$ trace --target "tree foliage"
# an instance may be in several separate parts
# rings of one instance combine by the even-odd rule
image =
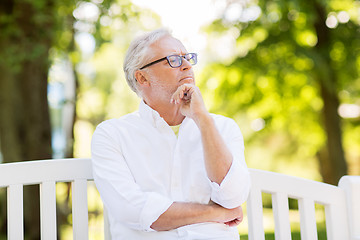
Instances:
[[[48,159],[52,158],[51,131],[47,93],[48,89],[48,71],[53,61],[69,61],[73,67],[74,75],[79,77],[74,84],[81,85],[77,92],[78,96],[72,99],[74,105],[77,97],[82,98],[83,90],[88,91],[89,82],[78,71],[80,63],[85,60],[75,40],[77,35],[84,32],[91,35],[96,43],[96,50],[112,40],[113,34],[106,22],[112,21],[117,23],[119,32],[125,31],[127,22],[134,18],[139,14],[129,1],[77,1],[67,0],[63,1],[43,0],[30,1],[26,0],[6,0],[0,2],[0,106],[0,137],[2,162],[10,162],[39,159]],[[40,239],[39,222],[39,190],[37,186],[24,188],[25,232],[27,239]],[[0,222],[0,232],[6,232],[4,195],[1,195]],[[104,81],[99,82],[99,85],[106,85],[112,78],[104,74]],[[66,215],[70,212],[64,212],[62,220],[58,219],[60,223],[67,221]],[[94,78],[90,78],[90,82],[94,83]],[[127,41],[119,37],[120,41]]]
[[[258,149],[266,147],[273,154],[273,159],[285,159],[290,160],[292,155],[297,159],[318,158],[323,181],[335,184],[341,176],[347,173],[347,167],[342,146],[342,127],[346,122],[338,116],[338,109],[340,101],[351,103],[358,101],[360,80],[358,67],[360,56],[358,10],[357,1],[319,1],[260,1],[242,5],[230,2],[222,17],[214,22],[207,30],[213,42],[221,35],[227,34],[236,39],[233,43],[233,55],[224,62],[215,62],[206,68],[202,77],[202,87],[214,89],[215,100],[212,104],[213,111],[221,111],[225,114],[250,121],[258,131],[246,131],[248,141],[256,140]],[[229,18],[229,11],[237,7],[241,13],[238,18]],[[345,92],[347,99],[338,99]],[[249,12],[257,18],[246,17]]]

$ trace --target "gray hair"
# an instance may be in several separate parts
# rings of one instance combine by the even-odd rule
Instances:
[[[136,93],[140,96],[141,94],[137,87],[137,81],[135,77],[135,72],[141,68],[146,62],[150,60],[149,52],[149,48],[151,44],[152,44],[161,38],[165,36],[171,36],[170,31],[164,28],[161,28],[148,33],[142,35],[134,39],[131,43],[129,47],[125,58],[123,67],[125,75],[126,80],[130,88]]]

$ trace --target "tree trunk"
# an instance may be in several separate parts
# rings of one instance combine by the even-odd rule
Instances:
[[[347,165],[344,154],[342,143],[341,118],[338,114],[339,101],[337,93],[337,77],[332,68],[329,53],[331,49],[331,34],[329,28],[325,25],[326,17],[326,13],[324,7],[320,5],[319,1],[313,1],[317,14],[317,20],[314,25],[318,38],[318,42],[315,48],[318,63],[317,64],[316,75],[320,88],[321,96],[324,104],[322,114],[327,138],[327,142],[325,147],[318,155],[320,166],[320,172],[322,173],[323,181],[332,184],[337,185],[340,178],[347,173]]]
[[[1,31],[0,40],[0,134],[1,150],[4,162],[11,162],[40,159],[50,159],[52,155],[51,144],[51,131],[47,98],[47,75],[49,67],[48,53],[53,41],[54,29],[53,25],[55,16],[53,9],[53,1],[49,0],[35,1],[7,0],[0,2],[0,25]],[[39,186],[30,186],[24,188],[24,211],[26,240],[40,239],[39,200]]]

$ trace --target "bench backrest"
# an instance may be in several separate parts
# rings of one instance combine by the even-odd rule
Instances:
[[[317,227],[315,215],[315,203],[323,205],[325,209],[327,240],[349,239],[349,227],[347,215],[347,210],[345,194],[344,190],[338,187],[314,181],[298,178],[276,173],[251,169],[252,185],[249,197],[247,203],[247,207],[249,223],[249,239],[255,239],[259,240],[264,239],[262,199],[261,192],[270,193],[272,198],[272,204],[275,226],[275,239],[291,239],[291,234],[288,199],[290,198],[298,200],[298,205],[300,216],[300,229],[301,239],[317,239]]]
[[[57,182],[71,182],[72,188],[72,205],[73,239],[88,239],[88,219],[87,196],[87,181],[93,179],[92,174],[92,167],[90,159],[64,159],[60,160],[46,160],[14,163],[4,164],[0,164],[0,187],[7,187],[8,229],[8,239],[12,239],[17,240],[24,239],[23,212],[23,185],[39,184],[40,190],[40,223],[41,239],[56,239],[57,234],[56,223],[56,194],[55,187]]]
[[[360,232],[358,224],[360,224],[360,177],[346,177],[343,181],[343,188],[313,181],[265,171],[250,169],[252,181],[251,191],[247,203],[247,207],[249,239],[264,240],[262,192],[270,193],[272,197],[272,204],[275,223],[275,239],[291,239],[291,232],[290,228],[288,198],[298,199],[300,216],[301,239],[317,239],[317,234],[315,212],[315,203],[323,204],[325,208],[327,240],[348,239],[355,239],[360,240]],[[58,160],[45,160],[4,164],[0,164],[0,187],[6,187],[8,200],[8,239],[24,239],[23,212],[23,185],[39,184],[40,188],[41,216],[41,239],[56,239],[57,232],[56,227],[56,198],[55,183],[60,182],[72,182],[72,201],[73,239],[88,239],[87,181],[93,180],[91,159],[60,159]],[[104,216],[105,240],[110,240],[109,227],[106,216]],[[354,185],[353,180],[358,184]],[[353,212],[348,215],[348,211]]]

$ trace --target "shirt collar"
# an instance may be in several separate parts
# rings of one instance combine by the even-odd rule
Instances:
[[[169,128],[169,126],[166,122],[160,115],[157,111],[153,109],[149,106],[142,100],[140,103],[139,108],[139,113],[141,118],[150,123],[156,128],[164,128],[165,126]],[[186,121],[187,123],[188,119],[186,116],[182,123],[182,126]]]
[[[149,106],[142,100],[140,103],[139,108],[139,113],[141,117],[142,118],[146,121],[150,123],[155,127],[163,126],[165,125],[163,124],[168,125],[165,121],[160,115],[160,114]]]

